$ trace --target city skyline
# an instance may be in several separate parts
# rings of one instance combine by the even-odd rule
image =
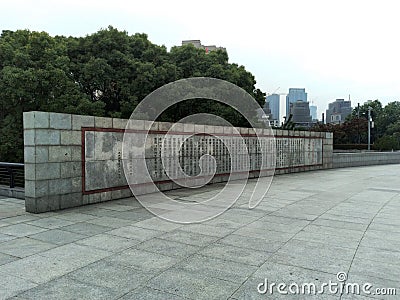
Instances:
[[[84,36],[111,25],[130,34],[138,32],[148,34],[150,41],[168,48],[181,45],[181,40],[198,39],[206,45],[218,45],[226,48],[231,62],[242,65],[256,77],[258,87],[269,95],[279,88],[279,92],[286,91],[291,87],[305,88],[308,92],[308,101],[318,106],[318,119],[331,101],[340,98],[348,99],[349,95],[353,104],[378,99],[384,104],[393,101],[400,100],[400,78],[397,74],[400,67],[400,60],[396,57],[400,50],[400,44],[395,38],[400,22],[396,15],[396,1],[387,1],[383,4],[367,1],[361,4],[344,1],[337,1],[330,3],[322,3],[318,1],[265,1],[261,2],[253,1],[239,5],[225,1],[215,2],[205,0],[194,10],[181,1],[172,0],[167,2],[147,1],[138,3],[115,0],[111,6],[109,1],[59,1],[57,7],[47,0],[38,1],[28,6],[25,1],[17,0],[12,2],[4,3],[0,15],[2,21],[1,30],[28,29],[34,31],[45,31],[52,35]]]

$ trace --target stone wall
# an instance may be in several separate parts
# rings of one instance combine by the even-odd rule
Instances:
[[[26,112],[24,116],[25,183],[26,211],[37,213],[128,197],[132,195],[125,178],[121,159],[122,147],[122,139],[127,120],[120,119],[41,112]],[[332,145],[333,137],[331,133],[275,130],[276,154],[276,173],[278,174],[332,168]],[[235,136],[231,127],[185,124],[178,124],[170,135],[170,140],[196,135],[199,139],[192,141],[198,145],[206,145],[214,152],[219,151],[220,156],[225,154],[212,135],[218,135],[219,139],[233,140]],[[171,128],[172,123],[154,122],[149,135],[150,144],[146,148],[146,163],[159,190],[167,190],[180,187],[175,183],[171,182],[160,169],[158,156],[160,146],[156,141]],[[222,159],[221,169],[218,170],[211,182],[227,181],[229,175]],[[258,154],[253,150],[250,154],[250,177],[258,176],[257,167]],[[236,128],[249,145],[255,137],[255,129]],[[144,133],[144,121],[137,121],[135,131],[138,138]],[[145,182],[134,187],[140,193],[153,192]],[[186,159],[185,163],[189,170],[195,170],[197,163]],[[182,158],[179,152],[177,158]]]
[[[335,168],[353,167],[362,166],[378,165],[389,164],[400,164],[400,152],[358,152],[356,153],[333,153],[333,163],[332,167]]]

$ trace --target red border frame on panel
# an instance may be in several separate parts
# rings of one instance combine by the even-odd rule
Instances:
[[[125,129],[105,128],[85,127],[81,127],[81,141],[82,149],[81,147],[82,163],[82,194],[87,195],[97,193],[112,191],[125,189],[129,188],[129,185],[119,186],[99,189],[91,190],[86,190],[86,173],[85,165],[86,161],[85,133],[88,131],[101,132],[125,132]],[[162,134],[168,133],[168,131],[163,131],[153,130],[149,131],[143,130],[128,130],[128,132],[137,133]],[[295,167],[291,167],[275,168],[275,170],[283,170],[295,168],[313,167],[318,166],[323,166],[323,155],[321,164],[307,165]],[[305,137],[299,136],[275,136],[275,138],[295,138],[318,139],[323,139],[323,137],[313,137],[309,136]],[[236,136],[253,137],[258,136],[255,134],[222,134],[218,133],[217,135],[224,136]],[[187,132],[169,132],[177,135],[185,135],[190,134]],[[273,169],[266,169],[264,170],[252,170],[248,172],[250,173],[265,171],[270,171]],[[156,181],[153,183],[168,183],[173,181],[171,180],[165,180],[161,181]],[[226,176],[232,173],[221,173],[220,174],[216,174],[213,176]],[[233,174],[247,173],[245,172],[233,172]],[[151,183],[140,183],[139,185],[145,185]],[[271,136],[269,135],[259,135],[261,137]],[[322,154],[323,152],[323,142],[322,144]]]

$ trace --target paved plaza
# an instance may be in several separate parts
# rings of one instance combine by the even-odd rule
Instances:
[[[218,217],[200,224],[182,225],[164,221],[152,215],[133,198],[113,201],[66,210],[35,215],[24,212],[24,200],[0,198],[0,299],[238,299],[374,299],[400,299],[400,165],[379,166],[326,170],[275,176],[267,197],[253,210],[247,209],[249,193],[255,181],[250,179],[248,187],[234,206]],[[397,296],[355,295],[345,292],[331,293],[327,290],[322,294],[312,296],[302,295],[282,295],[277,292],[262,294],[258,291],[266,286],[265,282],[292,284],[314,283],[318,287],[330,281],[339,282],[338,273],[348,279],[342,283],[371,283],[371,294],[378,288],[397,288]],[[186,189],[170,191],[169,195],[180,201],[193,201],[204,198],[218,190],[223,185],[215,184],[198,190]]]

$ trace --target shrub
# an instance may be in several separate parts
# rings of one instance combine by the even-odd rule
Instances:
[[[367,150],[368,148],[368,144],[333,144],[333,149],[336,150]]]
[[[400,145],[399,140],[398,138],[392,135],[385,135],[378,139],[377,139],[373,146],[373,149],[381,151],[400,150]]]

